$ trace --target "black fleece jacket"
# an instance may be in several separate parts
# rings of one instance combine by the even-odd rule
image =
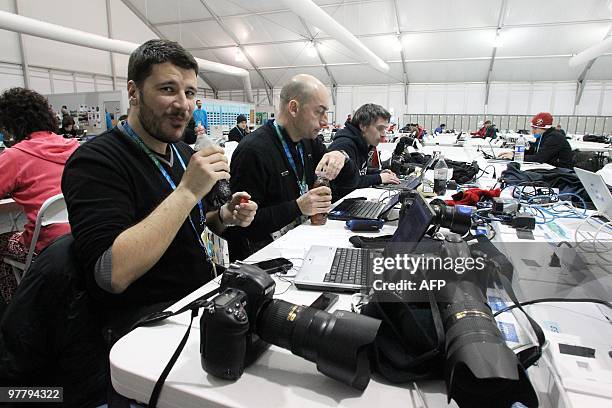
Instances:
[[[571,147],[563,134],[555,128],[549,128],[544,132],[539,140],[531,144],[525,155],[524,160],[534,162],[547,163],[556,167],[573,168],[573,156]]]
[[[367,168],[368,154],[370,149],[361,133],[360,129],[347,122],[344,128],[337,131],[333,142],[329,147],[329,151],[343,151],[348,154],[349,159],[345,164],[338,176],[331,183],[334,202],[356,189],[368,187],[382,183],[379,169]]]
[[[302,215],[296,201],[300,194],[296,178],[287,158],[282,144],[277,135],[273,125],[265,124],[242,140],[232,155],[230,184],[232,192],[245,191],[251,195],[251,199],[258,204],[258,210],[254,219],[249,227],[240,229],[238,234],[231,234],[237,231],[228,231],[227,237],[230,244],[230,258],[241,259],[272,241],[271,234],[288,225]],[[318,139],[312,140],[303,139],[302,143],[304,152],[304,170],[307,184],[311,188],[315,180],[314,170],[325,152],[325,147]],[[299,156],[293,158],[300,173],[301,161]],[[285,134],[285,139],[290,146],[295,146]]]
[[[112,294],[103,290],[95,283],[94,272],[96,262],[122,232],[143,220],[173,191],[168,182],[139,146],[115,127],[79,147],[66,163],[62,181],[62,189],[67,205],[77,261],[86,276],[89,292],[100,308],[105,310],[106,317],[111,323],[125,315],[135,313],[143,307],[164,302],[178,301],[213,278],[211,266],[188,219],[184,221],[164,254],[147,272],[134,282],[122,294]],[[184,172],[178,158],[174,156],[173,167],[163,165],[175,184],[179,184]],[[193,153],[192,149],[182,141],[175,144],[186,165]],[[197,205],[190,213],[198,235],[202,232]],[[205,212],[213,209],[206,196],[203,202]]]

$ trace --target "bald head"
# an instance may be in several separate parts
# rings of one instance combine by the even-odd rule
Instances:
[[[290,101],[295,100],[302,104],[308,103],[315,94],[323,92],[327,92],[324,84],[319,80],[313,76],[306,74],[298,74],[291,79],[287,84],[285,84],[281,90],[280,97],[281,110],[286,110]]]
[[[286,128],[292,140],[298,141],[304,138],[311,139],[316,138],[321,128],[327,126],[327,112],[329,108],[329,94],[327,89],[323,83],[313,76],[305,74],[300,74],[295,76],[282,88],[280,96],[280,110],[277,123]]]

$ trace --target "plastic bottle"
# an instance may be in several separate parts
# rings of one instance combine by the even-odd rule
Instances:
[[[222,179],[217,182],[209,194],[213,194],[213,201],[220,203],[225,203],[230,201],[232,197],[231,189],[227,180]],[[207,147],[215,145],[213,143],[205,132],[200,132],[197,137],[194,145],[194,149],[196,152],[201,150]],[[200,126],[197,128],[201,128],[201,124]]]
[[[310,220],[312,225],[325,225],[328,217],[327,213],[319,213],[310,216]],[[318,176],[313,185],[313,189],[319,187],[323,186],[330,187],[330,181],[323,175]]]
[[[514,149],[514,156],[513,161],[517,162],[522,164],[524,162],[525,146],[525,140],[523,136],[524,135],[520,135],[516,141]]]
[[[448,168],[445,162],[442,154],[438,155],[438,160],[434,168],[434,193],[437,195],[444,195],[446,192],[446,188],[448,172]]]

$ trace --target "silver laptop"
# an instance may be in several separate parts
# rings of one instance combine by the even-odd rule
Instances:
[[[315,290],[341,292],[355,292],[368,285],[368,274],[372,269],[373,259],[382,256],[384,250],[378,249],[340,248],[329,246],[312,246],[306,256],[302,265],[293,282],[297,288]],[[434,212],[424,200],[420,194],[416,194],[414,201],[408,211],[404,212],[399,221],[398,227],[392,237],[390,242],[398,242],[405,246],[408,251],[412,248],[407,243],[417,244],[422,238],[427,230],[433,217]]]
[[[574,168],[575,171],[596,208],[601,213],[605,215],[608,219],[612,220],[612,194],[609,189],[602,176],[592,172],[578,168]]]

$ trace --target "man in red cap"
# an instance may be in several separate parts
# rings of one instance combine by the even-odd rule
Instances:
[[[532,133],[536,140],[525,153],[524,160],[533,162],[546,163],[558,167],[573,168],[573,157],[571,148],[564,135],[559,130],[552,126],[553,118],[551,114],[547,112],[541,112],[534,116],[531,121]],[[508,159],[513,159],[513,152],[501,153],[500,157]]]

